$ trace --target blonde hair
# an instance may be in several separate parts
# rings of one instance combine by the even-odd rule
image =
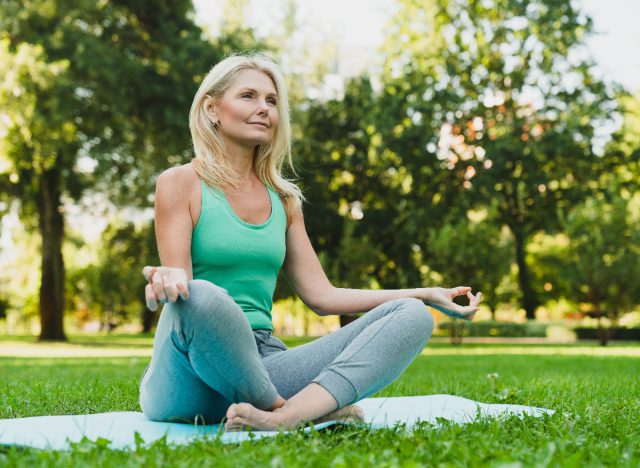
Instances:
[[[227,57],[212,68],[202,82],[194,98],[190,111],[189,124],[195,156],[191,164],[207,185],[223,190],[236,188],[241,184],[241,180],[232,167],[222,139],[217,128],[205,112],[204,103],[208,96],[218,101],[230,86],[238,72],[249,69],[257,70],[267,75],[273,81],[278,97],[276,106],[279,114],[279,123],[276,127],[272,141],[266,144],[258,145],[254,157],[253,165],[258,178],[266,185],[273,189],[282,199],[289,222],[293,210],[300,207],[304,198],[298,186],[282,176],[282,168],[285,160],[294,172],[291,154],[291,131],[289,107],[285,81],[279,66],[264,54],[234,55]]]

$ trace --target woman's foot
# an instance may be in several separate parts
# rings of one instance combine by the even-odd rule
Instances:
[[[248,403],[239,403],[230,405],[226,413],[227,419],[225,426],[225,431],[240,431],[249,428],[257,430],[295,429],[304,425],[305,421],[298,417],[291,417],[284,411],[279,408],[273,411],[266,411],[260,410]],[[332,412],[313,421],[318,423],[335,420],[354,422],[362,422],[364,419],[364,411],[359,407],[354,404]]]
[[[363,422],[365,415],[364,411],[359,406],[355,405],[350,405],[334,411],[313,421],[315,424],[329,421],[352,422]]]
[[[225,426],[225,431],[240,431],[249,428],[260,430],[272,430],[292,428],[296,426],[296,421],[291,422],[286,420],[281,413],[276,410],[272,411],[264,411],[259,409],[248,403],[232,404],[228,409],[226,415],[227,419]]]

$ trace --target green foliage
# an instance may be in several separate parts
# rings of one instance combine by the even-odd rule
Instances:
[[[0,36],[0,73],[6,77],[0,84],[0,105],[3,109],[3,117],[0,123],[0,184],[2,188],[0,201],[8,202],[15,198],[20,199],[25,220],[31,228],[37,226],[28,215],[36,215],[39,186],[39,176],[59,164],[63,166],[71,163],[69,154],[78,151],[77,126],[61,117],[64,112],[60,107],[68,98],[70,84],[65,74],[69,66],[69,61],[63,59],[49,63],[44,62],[44,52],[41,46],[21,43],[12,52],[10,39]],[[55,96],[56,86],[61,88],[59,95]]]
[[[370,284],[371,277],[383,287],[415,286],[420,280],[420,273],[412,259],[410,244],[417,241],[412,234],[418,231],[419,220],[414,217],[403,197],[408,195],[411,185],[406,172],[394,155],[383,148],[381,136],[374,125],[375,116],[382,113],[379,102],[375,96],[370,81],[365,77],[348,82],[343,99],[307,102],[304,112],[300,114],[302,136],[294,146],[305,195],[310,202],[305,208],[305,219],[308,231],[316,249],[324,256],[326,267],[336,275],[333,279],[342,284],[349,279],[353,287]],[[355,273],[347,273],[352,267]]]
[[[332,281],[341,287],[417,287],[441,278],[444,286],[463,283],[483,291],[490,309],[519,297],[530,318],[537,305],[564,297],[573,302],[586,302],[585,283],[565,246],[567,239],[556,213],[569,211],[587,197],[613,186],[627,199],[638,191],[640,151],[638,98],[621,93],[613,100],[615,88],[591,75],[591,61],[581,50],[592,29],[591,21],[574,1],[458,0],[398,0],[384,47],[385,60],[380,80],[362,76],[347,82],[343,97],[309,99],[302,96],[321,80],[296,66],[291,78],[294,112],[294,150],[308,203],[304,208],[308,232]],[[241,22],[246,2],[226,2],[223,35],[210,44],[194,24],[191,1],[156,1],[153,6],[132,2],[69,2],[1,0],[0,5],[0,115],[0,212],[18,202],[23,222],[43,233],[47,253],[58,251],[63,237],[62,200],[74,201],[88,191],[106,193],[112,203],[148,207],[156,174],[191,157],[186,114],[196,88],[208,67],[229,51],[265,48]],[[107,234],[101,264],[71,272],[65,283],[76,296],[66,310],[86,307],[100,317],[133,317],[144,307],[130,248],[139,242],[138,233],[124,230],[130,241]],[[283,36],[264,40],[282,56],[285,66],[296,61],[295,4],[287,0]],[[623,124],[601,157],[596,157],[597,129],[616,112],[624,116]],[[62,285],[63,256],[45,256],[56,260],[42,267]],[[324,57],[303,58],[317,62],[317,75],[331,71],[332,62]],[[275,298],[291,296],[292,290],[280,280]],[[489,212],[488,221],[467,221],[469,213]],[[151,263],[149,251],[140,247],[140,263]],[[610,245],[621,232],[615,228],[606,233]],[[628,310],[637,299],[631,299],[615,307]],[[516,261],[520,291],[513,291]],[[14,307],[35,313],[15,299]],[[63,304],[59,295],[44,303]]]
[[[546,338],[547,325],[539,322],[515,323],[488,321],[479,321],[477,322],[464,323],[461,331],[463,336],[480,337],[505,337],[512,338],[529,337]],[[448,331],[455,325],[451,322],[443,322],[437,326],[441,331]]]
[[[2,57],[1,65],[10,79],[4,82],[1,93],[3,108],[9,107],[8,119],[3,120],[6,136],[1,140],[13,166],[3,166],[2,172],[17,189],[26,190],[31,186],[32,171],[44,170],[54,164],[63,171],[63,192],[75,199],[88,187],[108,193],[114,202],[148,206],[156,173],[168,166],[187,161],[191,157],[187,113],[200,80],[211,66],[230,51],[259,47],[250,31],[229,32],[214,45],[203,39],[202,32],[193,22],[191,1],[159,1],[150,9],[147,5],[123,1],[107,2],[52,2],[44,0],[28,3],[6,0],[1,3]],[[22,197],[21,204],[26,206],[31,199]]]
[[[145,265],[158,265],[159,261],[152,224],[148,223],[138,228],[133,222],[122,225],[113,224],[105,231],[98,264],[75,270],[70,273],[67,287],[73,299],[72,310],[84,312],[82,319],[87,320],[93,313],[99,318],[104,328],[110,330],[125,321],[140,317],[145,332],[149,332],[155,315],[146,309],[144,293],[146,281],[141,271]]]
[[[3,0],[0,4],[0,75],[9,77],[0,84],[0,107],[4,109],[0,124],[0,201],[2,209],[13,203],[19,206],[23,223],[39,228],[42,239],[42,283],[40,301],[43,339],[64,339],[62,316],[64,305],[64,264],[61,252],[64,234],[63,200],[77,200],[87,189],[108,194],[111,202],[146,207],[150,204],[155,176],[166,167],[187,161],[191,156],[187,115],[195,90],[208,68],[231,49],[257,45],[249,32],[229,33],[214,46],[203,38],[203,33],[193,22],[192,1],[156,1],[151,8],[146,3],[124,1],[100,2],[85,1],[69,2]]]
[[[453,285],[470,285],[476,290],[482,292],[484,297],[483,302],[488,305],[494,315],[499,303],[509,299],[498,295],[499,287],[508,275],[513,259],[513,250],[511,238],[507,232],[501,232],[500,228],[487,219],[478,222],[474,222],[468,219],[463,220],[431,229],[429,242],[430,256],[427,261],[428,265],[442,276],[444,284]]]
[[[539,298],[544,303],[565,298],[577,306],[576,298],[567,279],[565,272],[572,260],[568,252],[569,239],[565,233],[551,235],[539,233],[532,237],[528,250],[527,261],[531,268],[532,287]]]
[[[0,320],[4,320],[7,316],[7,312],[10,307],[10,303],[7,299],[0,297]]]
[[[301,163],[300,173],[310,204],[306,209],[307,227],[312,240],[338,284],[345,278],[358,286],[368,276],[383,287],[412,287],[432,279],[429,270],[438,272],[446,282],[469,284],[486,292],[491,309],[512,297],[493,295],[511,281],[511,261],[517,264],[520,301],[530,319],[540,304],[569,294],[554,267],[566,261],[566,255],[550,244],[529,253],[530,238],[541,231],[553,235],[563,229],[555,213],[567,209],[599,190],[600,178],[610,169],[623,172],[629,182],[636,179],[628,166],[615,166],[621,159],[610,148],[603,158],[596,157],[596,129],[608,121],[618,104],[613,97],[618,88],[594,77],[589,56],[581,52],[592,27],[590,19],[572,2],[497,0],[493,2],[401,0],[389,25],[380,89],[376,91],[366,76],[348,82],[343,97],[302,103],[300,138],[294,150]],[[491,213],[491,226],[480,223],[472,230],[464,219],[469,211]],[[361,210],[363,216],[350,228],[354,211]],[[511,232],[510,239],[498,233],[504,224]],[[357,272],[354,279],[344,270],[343,264]],[[351,238],[363,241],[358,248],[350,243]],[[358,253],[370,249],[369,258]]]
[[[616,134],[611,146],[619,150],[626,155],[635,155],[635,161],[638,162],[638,153],[640,153],[640,91],[633,96],[629,95],[624,95],[620,96],[621,112],[623,116],[622,126]],[[637,173],[638,165],[635,168]]]
[[[385,106],[395,118],[395,126],[390,126],[385,143],[403,158],[403,164],[414,157],[450,176],[436,176],[436,184],[445,182],[460,189],[442,188],[439,198],[465,206],[482,206],[495,208],[498,223],[508,225],[513,235],[523,307],[531,319],[539,301],[531,287],[525,255],[528,238],[537,231],[557,229],[556,208],[570,206],[588,193],[595,157],[592,143],[596,126],[607,120],[615,106],[612,87],[592,76],[590,60],[580,54],[586,37],[590,34],[591,20],[569,0],[554,2],[540,0],[526,3],[510,0],[487,2],[436,0],[425,2],[402,0],[393,21],[386,45],[385,92],[396,104]]]
[[[344,232],[338,247],[340,255],[330,260],[324,251],[320,256],[320,261],[325,265],[325,269],[328,275],[335,280],[334,284],[339,287],[356,288],[362,288],[367,289],[372,287],[375,281],[371,276],[374,271],[374,266],[371,261],[372,252],[375,252],[375,247],[366,234],[354,235],[358,226],[358,220],[348,219],[344,219]]]
[[[577,301],[591,304],[591,311],[597,317],[606,316],[615,322],[622,313],[629,312],[640,302],[640,281],[637,276],[637,272],[640,268],[640,233],[637,228],[640,218],[640,213],[631,211],[630,201],[614,193],[606,197],[594,197],[575,207],[564,219],[564,224],[569,240],[568,252],[570,260],[565,270],[573,294]]]
[[[0,285],[1,295],[10,301],[10,306],[7,312],[9,316],[18,315],[17,320],[18,329],[24,327],[23,330],[31,330],[31,323],[38,313],[40,269],[40,241],[39,236],[27,229],[22,225],[18,225],[4,233],[10,240],[8,246],[0,251],[0,255],[2,258],[0,270]]]

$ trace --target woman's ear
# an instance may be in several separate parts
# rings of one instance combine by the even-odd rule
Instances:
[[[213,124],[216,125],[218,124],[218,119],[216,111],[216,104],[214,98],[208,95],[205,99],[203,104],[205,112]]]

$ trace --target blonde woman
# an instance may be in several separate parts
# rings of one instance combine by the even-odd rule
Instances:
[[[384,388],[399,376],[424,347],[433,330],[433,319],[423,303],[472,319],[481,298],[467,287],[388,290],[360,290],[336,288],[328,280],[307,236],[301,207],[302,195],[298,187],[280,175],[284,162],[291,164],[289,111],[285,84],[279,66],[262,55],[228,57],[211,69],[197,92],[189,115],[195,157],[191,163],[166,170],[156,181],[156,235],[162,266],[145,268],[144,273],[149,281],[145,293],[148,307],[153,310],[165,302],[156,332],[152,359],[140,384],[140,405],[150,420],[218,423],[226,418],[225,428],[232,431],[248,426],[258,429],[291,428],[312,421],[349,417],[359,419],[365,417],[354,403]],[[272,334],[271,307],[277,276],[281,267],[301,300],[319,315],[368,312],[344,328],[304,345],[289,349]],[[453,303],[453,297],[467,295],[470,303],[465,307]]]

